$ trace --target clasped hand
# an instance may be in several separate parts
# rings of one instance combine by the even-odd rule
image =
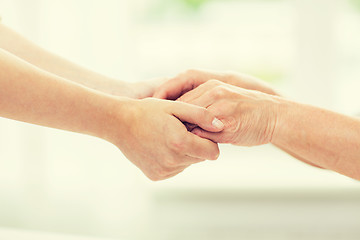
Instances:
[[[193,105],[187,103],[162,100],[151,98],[140,100],[132,100],[124,111],[128,114],[124,114],[125,122],[130,123],[119,130],[125,138],[120,138],[116,136],[111,137],[113,143],[118,146],[125,156],[144,172],[147,177],[154,181],[166,179],[176,175],[192,164],[204,161],[205,159],[214,160],[218,158],[219,154],[219,150],[217,144],[210,140],[198,136],[189,132],[183,123],[188,123],[196,125],[205,130],[211,132],[218,132],[223,130],[224,126],[211,112],[202,107]]]
[[[281,105],[276,96],[276,92],[263,82],[253,77],[247,75],[229,72],[221,73],[198,70],[189,70],[169,80],[160,86],[155,93],[153,97],[168,99],[172,99],[206,108],[211,113],[224,123],[225,127],[223,131],[219,132],[210,132],[198,127],[191,130],[191,132],[203,138],[209,139],[218,143],[227,143],[244,146],[252,146],[266,144],[271,141],[278,119],[277,111]]]
[[[134,123],[132,127],[125,130],[130,138],[119,145],[122,152],[152,180],[162,180],[176,175],[192,164],[200,162],[206,159],[217,159],[219,155],[218,143],[227,143],[245,146],[251,146],[270,143],[277,120],[273,110],[276,106],[276,98],[269,94],[276,94],[271,88],[253,78],[244,75],[224,74],[219,74],[202,71],[192,70],[182,74],[162,84],[153,95],[157,98],[161,98],[164,100],[149,99],[141,100],[137,106],[129,121]],[[237,87],[245,86],[252,91]],[[193,128],[186,128],[190,124]],[[268,94],[254,90],[260,90]],[[165,100],[177,100],[175,101],[163,101]],[[209,80],[213,78],[220,80]],[[151,132],[146,130],[150,128]]]

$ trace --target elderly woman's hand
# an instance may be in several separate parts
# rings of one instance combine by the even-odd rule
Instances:
[[[225,124],[225,128],[222,132],[216,133],[211,133],[199,128],[194,129],[191,131],[201,137],[207,138],[219,143],[229,143],[244,146],[249,146],[260,145],[270,143],[276,126],[278,116],[277,113],[279,106],[277,99],[273,96],[256,91],[248,90],[240,88],[214,80],[210,80],[179,98],[180,101],[197,105],[206,108],[211,112]]]

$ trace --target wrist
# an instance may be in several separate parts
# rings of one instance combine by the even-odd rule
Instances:
[[[132,107],[134,104],[135,100],[125,97],[117,97],[105,94],[101,94],[97,101],[94,98],[93,110],[90,110],[90,114],[89,118],[92,122],[92,125],[90,127],[90,135],[92,135],[101,138],[114,144],[117,144],[128,126],[128,123],[132,121],[128,119],[132,116],[131,112],[133,111]]]
[[[291,123],[294,114],[293,112],[294,106],[293,106],[295,103],[280,97],[273,97],[277,99],[277,103],[275,108],[274,109],[274,115],[276,119],[271,139],[271,143],[275,145],[280,145],[281,141],[286,138],[286,135],[289,130],[289,123]]]

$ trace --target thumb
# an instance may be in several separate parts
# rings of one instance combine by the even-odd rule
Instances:
[[[174,81],[174,79],[171,79],[166,82],[158,87],[154,93],[153,97],[156,98],[160,99],[175,100],[182,94],[182,86],[180,82]]]
[[[211,112],[204,108],[186,103],[180,102],[173,102],[171,103],[175,104],[171,111],[171,113],[182,121],[197,125],[198,126],[207,131],[212,132],[221,132],[224,128],[224,124],[211,113]]]
[[[153,96],[155,98],[171,100],[175,100],[177,99],[185,93],[192,90],[193,89],[200,84],[195,84],[194,80],[193,80],[186,78],[182,78],[176,77],[167,81],[160,86],[155,92]]]

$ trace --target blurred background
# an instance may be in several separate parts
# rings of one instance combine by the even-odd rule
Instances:
[[[201,240],[224,239],[308,239],[360,239],[360,186],[358,182],[338,174],[310,167],[271,146],[248,148],[221,146],[222,154],[219,160],[195,165],[177,177],[161,182],[150,182],[112,145],[99,139],[72,133],[40,127],[0,118],[0,227],[6,227],[121,239],[192,239]],[[162,76],[171,76],[190,68],[201,68],[219,70],[231,70],[249,73],[268,81],[290,98],[352,115],[360,113],[360,0],[86,0],[0,0],[0,13],[4,23],[40,45],[77,63],[104,74],[128,81],[136,81]]]

